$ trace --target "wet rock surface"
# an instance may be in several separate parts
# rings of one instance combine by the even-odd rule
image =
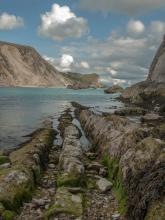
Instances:
[[[111,188],[112,184],[103,176],[107,175],[108,169],[99,162],[98,154],[93,151],[83,151],[80,142],[81,134],[78,128],[73,123],[72,125],[72,118],[71,121],[68,120],[66,126],[61,126],[63,129],[63,141],[62,146],[52,146],[49,151],[48,158],[41,176],[37,181],[36,186],[33,190],[32,199],[28,202],[24,202],[19,214],[9,211],[6,215],[13,215],[11,219],[22,220],[94,220],[98,220],[102,219],[107,220],[115,219],[122,220],[124,219],[118,211],[118,205]],[[18,184],[26,182],[26,175],[23,173],[18,173],[14,171],[6,178],[9,182],[14,180]],[[40,161],[37,153],[34,153],[32,158],[36,161]],[[0,204],[0,210],[4,211],[4,207]],[[65,180],[59,184],[59,178]],[[64,121],[61,117],[60,123]],[[66,175],[67,177],[69,181],[66,181]],[[3,219],[7,219],[5,216]],[[66,114],[64,114],[66,118]]]

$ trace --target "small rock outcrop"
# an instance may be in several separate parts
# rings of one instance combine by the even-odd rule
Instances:
[[[147,113],[147,110],[143,108],[137,107],[127,107],[125,108],[119,109],[114,112],[116,115],[125,116],[134,116],[143,115]]]
[[[105,93],[110,94],[119,93],[123,92],[123,88],[122,87],[118,85],[114,85],[114,86],[108,88],[104,90]]]

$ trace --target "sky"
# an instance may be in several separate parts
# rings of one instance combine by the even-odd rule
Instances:
[[[0,40],[10,42],[32,46],[49,62],[61,71],[69,71],[83,73],[99,73],[102,83],[113,84],[130,85],[143,80],[147,77],[152,60],[162,40],[165,33],[165,0],[73,0],[0,0]]]

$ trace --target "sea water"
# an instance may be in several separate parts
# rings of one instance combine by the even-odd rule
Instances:
[[[27,137],[24,137],[36,129],[40,127],[44,120],[51,118],[54,122],[54,126],[56,126],[59,117],[62,112],[67,108],[71,106],[70,102],[74,101],[79,103],[91,107],[95,111],[99,113],[102,112],[109,112],[114,110],[114,106],[118,107],[122,107],[122,103],[115,99],[116,95],[107,94],[106,95],[102,89],[73,90],[61,88],[0,88],[0,149],[9,149],[17,147],[22,142],[26,141]]]

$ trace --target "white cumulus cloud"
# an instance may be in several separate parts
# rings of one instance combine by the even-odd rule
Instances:
[[[117,29],[112,30],[112,33],[105,39],[99,39],[92,37],[92,36],[83,41],[78,42],[76,41],[63,46],[59,50],[59,54],[64,54],[58,58],[54,58],[54,65],[60,69],[64,71],[68,69],[73,72],[88,73],[96,73],[100,75],[102,82],[106,83],[115,84],[122,84],[129,85],[140,81],[145,80],[148,74],[150,65],[157,50],[163,38],[165,31],[165,21],[160,21],[154,20],[145,25],[145,29],[142,33],[138,34],[133,34],[129,32],[127,28],[129,24],[125,24],[125,29],[121,28],[121,31],[116,31],[121,27],[117,27]],[[62,60],[67,65],[62,65]],[[143,20],[139,22],[143,24]],[[53,59],[49,59],[51,63]],[[63,55],[70,55],[66,56]]]
[[[139,20],[131,20],[128,22],[127,29],[130,34],[141,34],[145,31],[145,27],[143,23]]]
[[[71,55],[67,54],[62,54],[61,57],[55,57],[55,58],[45,55],[42,57],[51,64],[60,71],[62,71],[66,72],[71,70],[74,64],[74,59]]]
[[[24,25],[24,21],[22,17],[21,19],[21,17],[6,13],[5,11],[4,13],[0,14],[0,30],[2,30],[6,31],[21,27],[25,26]]]
[[[131,15],[139,14],[144,13],[157,9],[161,8],[165,8],[165,1],[163,0],[80,0],[80,6],[81,8],[93,11],[112,12],[117,12],[126,14]]]
[[[51,11],[47,12],[46,13],[41,15],[41,23],[38,29],[39,35],[55,40],[63,40],[66,38],[70,37],[74,37],[78,38],[82,36],[86,33],[88,32],[88,27],[87,20],[81,17],[77,17],[70,9],[68,6],[61,6],[57,4],[53,4],[52,7]]]
[[[82,68],[89,69],[90,67],[88,63],[89,62],[84,61],[83,60],[80,64]]]
[[[61,58],[60,66],[63,68],[70,68],[74,61],[74,59],[71,55],[67,54],[63,54]]]
[[[114,69],[111,67],[107,67],[107,71],[113,76],[117,75],[118,72]]]
[[[145,30],[140,34],[130,34],[127,29],[128,24],[125,25],[125,30],[123,29],[117,32],[118,28],[112,32],[108,38],[103,40],[91,37],[84,41],[80,42],[76,42],[61,48],[61,53],[65,54],[70,53],[75,57],[82,61],[85,56],[88,61],[89,67],[88,72],[94,72],[100,74],[101,78],[105,82],[115,83],[132,84],[146,79],[147,74],[148,76],[149,67],[158,48],[163,38],[165,31],[165,22],[161,21],[152,21],[151,23],[145,26]],[[78,71],[83,70],[77,68]],[[76,67],[73,64],[72,68]],[[142,24],[144,22],[140,21]]]
[[[157,20],[159,21],[152,21],[150,27],[150,31],[154,34],[161,34],[161,35],[165,33],[165,22],[161,21]]]

